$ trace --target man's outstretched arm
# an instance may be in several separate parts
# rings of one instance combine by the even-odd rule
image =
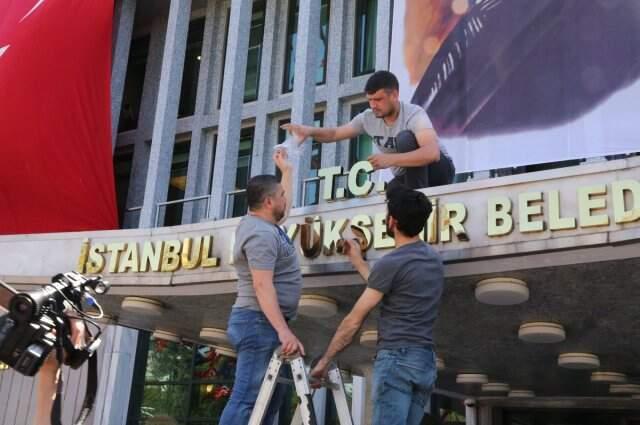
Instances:
[[[302,142],[308,138],[311,138],[318,142],[325,143],[351,139],[361,134],[359,130],[349,123],[342,126],[329,128],[307,126],[293,123],[283,125],[282,128],[288,131],[301,140]]]
[[[312,371],[311,376],[317,379],[321,379],[326,375],[329,365],[335,356],[352,342],[354,335],[357,333],[368,314],[382,299],[384,294],[377,290],[367,287],[358,300],[349,314],[343,319],[324,354]]]

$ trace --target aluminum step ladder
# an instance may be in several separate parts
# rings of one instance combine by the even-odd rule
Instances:
[[[315,413],[312,400],[313,392],[310,384],[306,366],[303,359],[300,355],[286,356],[281,354],[279,348],[273,353],[266,372],[251,416],[248,425],[261,425],[267,410],[277,383],[293,384],[300,401],[293,417],[291,425],[317,425]],[[334,362],[328,372],[328,380],[322,383],[323,387],[329,388],[332,392],[340,425],[353,425],[340,371]],[[293,381],[279,377],[280,371],[285,364],[290,367]]]

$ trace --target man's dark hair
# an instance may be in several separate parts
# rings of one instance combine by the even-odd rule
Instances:
[[[432,205],[426,195],[419,191],[413,190],[402,184],[396,183],[396,184],[391,183],[387,188],[386,192],[388,215],[392,216],[397,222],[397,229],[403,234],[409,237],[417,236],[425,225],[432,211]]]
[[[399,90],[399,83],[395,75],[388,71],[377,71],[371,75],[365,85],[365,93],[370,95],[382,89],[389,90]]]
[[[259,175],[251,178],[248,183],[246,191],[247,192],[248,206],[249,210],[255,210],[261,207],[266,197],[274,194],[279,183],[277,177],[273,175]]]

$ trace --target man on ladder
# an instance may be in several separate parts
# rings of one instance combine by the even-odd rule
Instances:
[[[370,271],[356,242],[348,240],[345,253],[359,273],[367,283],[367,287],[351,311],[341,323],[325,353],[310,374],[314,378],[322,378],[326,375],[332,360],[337,354],[350,344],[369,312],[382,300],[381,313],[378,323],[378,338],[376,359],[374,363],[372,396],[374,405],[372,425],[418,425],[423,418],[425,406],[431,394],[436,378],[435,355],[433,349],[432,330],[436,319],[444,282],[442,261],[438,253],[418,237],[432,210],[431,204],[424,194],[401,185],[392,185],[387,190],[387,233],[394,238],[396,249],[377,261]]]
[[[304,354],[304,347],[288,326],[288,322],[296,313],[302,286],[302,277],[295,248],[288,236],[279,226],[287,218],[292,202],[292,167],[285,150],[277,150],[273,157],[275,164],[282,173],[281,183],[272,175],[262,175],[251,178],[247,186],[248,214],[242,218],[237,228],[233,257],[238,280],[238,294],[230,316],[227,331],[228,337],[238,354],[234,386],[229,400],[220,419],[220,425],[244,425],[248,423],[272,354],[279,345],[283,355]],[[284,399],[285,387],[277,385],[262,424],[271,425]]]

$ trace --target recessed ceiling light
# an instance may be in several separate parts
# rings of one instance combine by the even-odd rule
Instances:
[[[518,337],[525,342],[538,343],[557,343],[565,340],[566,334],[562,325],[548,322],[529,322],[521,325],[518,332]]]
[[[597,369],[600,365],[599,357],[593,354],[585,353],[565,353],[559,355],[558,360],[558,365],[565,368],[572,369]]]
[[[483,280],[477,283],[475,291],[475,297],[479,302],[492,305],[513,305],[523,303],[529,299],[529,290],[525,282],[517,279],[502,277],[497,278],[492,278]]]
[[[163,304],[159,301],[146,298],[136,297],[126,297],[123,301],[121,305],[122,309],[133,313],[145,315],[159,316],[164,312]]]
[[[180,337],[177,334],[170,332],[162,330],[155,330],[153,334],[152,335],[154,338],[161,339],[177,343],[180,343],[181,341]]]
[[[627,382],[627,378],[625,374],[621,373],[613,372],[607,372],[600,371],[596,372],[593,372],[591,376],[591,382],[606,383],[623,383]]]
[[[217,328],[212,328],[206,327],[202,328],[199,334],[200,338],[204,339],[204,340],[218,344],[230,344],[226,332],[226,330]]]
[[[298,306],[298,313],[301,315],[314,318],[328,318],[336,315],[338,310],[336,301],[331,298],[319,295],[311,295],[307,294],[301,296]]]
[[[441,371],[445,369],[446,367],[445,363],[443,359],[437,356],[436,357],[436,365],[437,371]]]
[[[487,375],[483,374],[473,373],[461,373],[456,376],[456,383],[461,384],[484,384],[488,383],[488,379]]]
[[[237,352],[232,349],[233,348],[222,346],[212,346],[219,355],[223,355],[229,357],[237,358]]]
[[[608,391],[612,394],[640,394],[640,385],[636,384],[611,384]]]
[[[376,347],[377,343],[378,333],[376,330],[363,331],[360,337],[360,343],[363,347],[372,348]]]
[[[510,387],[508,384],[504,383],[499,383],[495,382],[497,383],[491,383],[483,384],[481,388],[483,392],[505,393],[509,392],[510,391]]]
[[[527,390],[512,390],[508,393],[508,397],[517,398],[522,398],[535,397],[535,393],[533,391]]]

